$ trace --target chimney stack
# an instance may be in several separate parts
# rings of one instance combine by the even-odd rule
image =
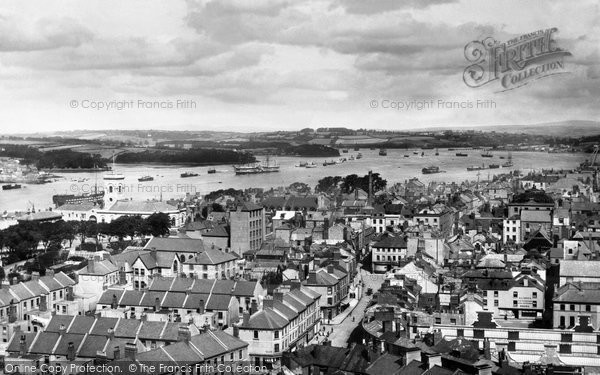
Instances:
[[[199,302],[198,308],[197,312],[200,314],[204,314],[205,312],[205,302],[202,298]]]
[[[179,326],[178,331],[178,341],[182,341],[188,344],[191,337],[191,333],[188,326]]]
[[[88,259],[87,272],[90,273],[94,273],[95,271],[95,259],[93,258],[89,260]]]
[[[157,312],[161,310],[161,307],[160,298],[156,297],[155,300],[155,302],[154,311]]]
[[[487,360],[491,360],[491,347],[490,342],[488,338],[485,338],[483,343],[484,349],[484,358]]]
[[[59,329],[59,335],[61,335],[61,336],[66,333],[67,328],[64,324],[60,324]]]
[[[47,296],[46,294],[42,294],[41,296],[40,294],[40,301],[39,310],[40,312],[44,312],[47,311]]]
[[[124,355],[125,353],[125,358],[126,358],[132,361],[135,361],[137,353],[137,347],[135,343],[133,343],[129,342],[131,343],[126,343],[125,348]]]
[[[439,353],[426,353],[422,352],[422,356],[425,364],[427,365],[428,369],[430,369],[437,365],[437,366],[442,367],[441,354]]]
[[[9,323],[13,323],[16,322],[17,318],[17,307],[11,299],[11,302],[9,308]]]
[[[114,338],[114,329],[112,328],[108,328],[107,332],[107,336],[109,340],[113,340]]]
[[[117,296],[114,294],[113,293],[111,305],[111,309],[117,309],[118,305],[118,303]]]
[[[34,281],[39,281],[40,275],[41,274],[37,271],[33,271],[35,272],[32,272],[31,279]]]
[[[266,295],[263,301],[263,309],[268,308],[273,308],[273,304],[274,298],[271,296]]]
[[[243,315],[243,326],[246,327],[249,323],[250,314],[246,312],[244,312]]]
[[[68,344],[67,351],[67,360],[70,361],[74,361],[75,359],[76,349],[73,342],[69,342]]]
[[[47,276],[54,277],[55,275],[55,271],[52,269],[46,269],[45,274]]]
[[[258,305],[256,300],[254,298],[251,303],[250,311],[250,315],[254,314],[258,309]]]
[[[327,271],[329,274],[333,274],[334,270],[334,266],[331,264],[330,263],[327,267]]]
[[[316,271],[312,270],[310,271],[309,272],[307,282],[308,285],[315,285],[317,284],[316,275]]]
[[[233,328],[233,336],[237,338],[239,338],[239,327],[236,325],[234,325]]]
[[[27,335],[23,334],[20,336],[19,347],[19,355],[21,356],[25,356],[27,353],[27,347],[26,336]]]
[[[280,301],[278,302],[283,302],[283,293],[280,291],[274,291],[273,294],[273,300]]]

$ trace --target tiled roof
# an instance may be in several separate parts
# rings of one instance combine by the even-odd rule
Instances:
[[[104,276],[118,271],[118,269],[110,260],[94,261],[92,259],[93,265],[93,271],[90,271],[90,264],[87,266],[77,271],[78,275],[83,275]]]
[[[209,248],[197,255],[193,258],[187,260],[183,263],[190,264],[211,265],[215,265],[224,263],[235,260],[238,258],[230,253],[226,253],[222,251],[215,249]]]

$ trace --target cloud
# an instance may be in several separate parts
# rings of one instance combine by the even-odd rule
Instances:
[[[0,15],[0,52],[18,52],[41,51],[56,49],[64,47],[77,47],[92,40],[94,36],[91,31],[82,25],[77,20],[63,17],[55,19],[43,18],[31,23],[22,18],[11,15]]]

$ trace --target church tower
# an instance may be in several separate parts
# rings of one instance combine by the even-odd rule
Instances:
[[[117,200],[121,200],[125,199],[125,182],[124,184],[125,176],[115,172],[114,161],[115,157],[113,154],[113,163],[112,172],[108,174],[104,175],[103,179],[104,183],[104,209],[108,209],[115,204]]]

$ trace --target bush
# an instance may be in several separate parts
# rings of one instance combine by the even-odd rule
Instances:
[[[98,251],[102,251],[103,249],[101,244],[92,243],[88,242],[87,242],[80,244],[77,248],[77,250],[93,252]]]

